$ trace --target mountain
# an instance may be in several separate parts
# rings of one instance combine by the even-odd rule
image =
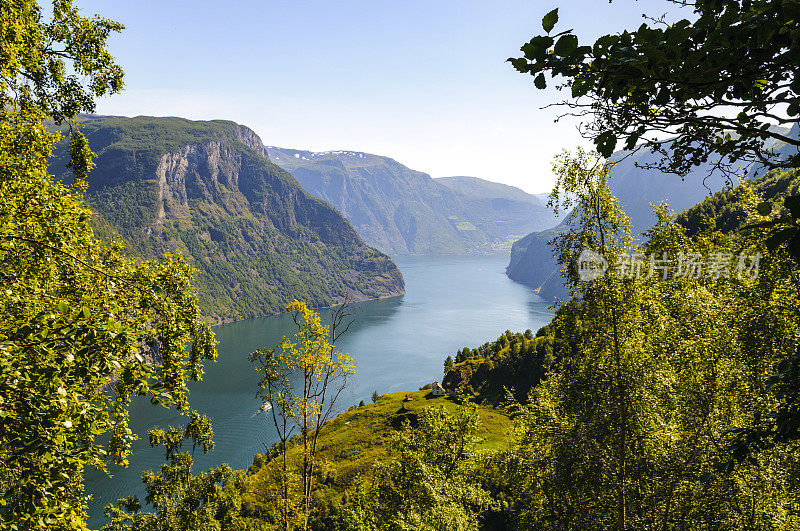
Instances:
[[[703,164],[683,178],[673,174],[666,174],[654,169],[647,170],[640,167],[655,163],[660,159],[660,155],[644,150],[631,154],[624,152],[615,153],[610,160],[615,163],[610,174],[609,184],[612,192],[631,220],[632,234],[636,237],[655,223],[656,219],[652,211],[651,203],[656,204],[663,201],[675,212],[681,212],[701,201],[712,193],[726,188],[728,184],[722,176],[718,175],[707,177],[712,164]]]
[[[710,225],[721,232],[729,233],[739,229],[748,217],[736,189],[727,189],[716,193],[681,213],[676,218],[676,222],[684,227],[689,236],[693,236]],[[772,171],[764,174],[752,182],[753,193],[762,200],[772,202],[776,212],[784,209],[783,200],[784,196],[800,195],[800,171],[796,170],[789,171]],[[788,211],[783,214],[788,216]]]
[[[268,146],[266,150],[273,162],[290,172],[311,194],[330,203],[348,219],[367,243],[391,255],[426,254],[462,254],[497,251],[509,248],[512,241],[533,230],[541,230],[554,224],[553,216],[541,199],[514,188],[478,179],[459,177],[433,180],[428,174],[412,170],[388,157],[352,151],[313,152]]]
[[[534,288],[543,299],[548,300],[560,299],[565,301],[568,295],[560,276],[560,269],[553,251],[548,243],[567,227],[566,219],[556,227],[542,231],[533,232],[515,242],[512,246],[509,264],[506,269],[507,276],[513,280]]]
[[[441,184],[472,199],[504,199],[515,202],[527,203],[542,207],[546,207],[549,194],[529,194],[516,187],[475,177],[463,176],[456,176],[452,177],[445,177],[435,178],[436,182]]]
[[[114,117],[86,120],[83,131],[96,155],[96,166],[89,175],[86,200],[114,230],[128,242],[134,252],[146,258],[181,250],[198,270],[196,285],[202,310],[210,321],[219,322],[278,313],[291,299],[301,299],[316,307],[337,303],[346,292],[356,301],[402,294],[404,287],[402,275],[389,257],[365,244],[347,220],[329,205],[307,193],[291,175],[268,160],[260,138],[248,128],[229,121],[191,121],[179,118]],[[69,156],[67,143],[57,146],[51,165],[52,173],[66,182],[71,176],[65,165]]]
[[[707,177],[711,168],[711,163],[703,164],[683,178],[653,169],[644,169],[640,166],[657,163],[661,156],[646,150],[635,152],[616,152],[610,159],[614,164],[609,176],[609,183],[612,191],[631,220],[633,236],[637,237],[655,222],[651,204],[656,204],[663,201],[675,212],[681,212],[702,201],[713,192],[725,189],[728,183],[720,176]],[[540,296],[548,300],[557,299],[566,300],[567,292],[563,285],[558,265],[547,242],[567,226],[564,220],[557,228],[532,233],[512,244],[511,258],[506,271],[509,278],[538,290]]]

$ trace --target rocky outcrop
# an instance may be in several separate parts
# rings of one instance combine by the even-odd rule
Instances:
[[[531,287],[537,291],[541,297],[550,300],[557,298],[564,300],[567,293],[561,282],[560,271],[556,258],[549,242],[564,228],[564,222],[557,227],[543,231],[532,233],[514,243],[512,247],[510,261],[506,269],[507,276],[513,280]]]
[[[196,283],[200,302],[210,321],[217,322],[277,313],[295,297],[318,307],[337,303],[346,297],[356,301],[403,294],[403,277],[391,259],[365,244],[347,220],[326,203],[306,193],[292,176],[266,159],[261,139],[250,129],[228,121],[196,122],[181,119],[138,117],[98,119],[87,123],[84,131],[98,157],[90,176],[86,199],[141,256],[156,257],[168,251],[181,251],[198,270]],[[57,150],[50,169],[66,180],[66,145]]]

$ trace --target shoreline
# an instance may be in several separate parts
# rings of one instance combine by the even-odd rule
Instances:
[[[266,314],[239,319],[226,319],[219,321],[209,321],[206,316],[202,316],[202,320],[208,324],[212,328],[223,325],[230,324],[268,317],[275,317],[286,314],[285,312]],[[377,297],[361,299],[352,301],[351,303],[359,303],[390,299],[404,296],[407,292],[403,289],[402,293]],[[313,307],[310,309],[317,311],[317,310],[334,308],[343,304],[342,302],[338,304],[332,304],[324,306]]]
[[[396,258],[415,257],[424,257],[455,258],[462,258],[466,259],[480,257],[509,256],[510,250],[498,250],[489,252],[452,253],[438,254],[407,254],[392,256],[388,255],[394,264]],[[212,328],[217,326],[267,317],[275,317],[283,314],[284,312],[273,313],[258,315],[239,319],[235,318],[225,319],[214,321],[208,319],[206,315],[200,318]],[[352,301],[352,302],[357,303],[389,299],[406,295],[405,286],[401,293]],[[341,305],[339,304],[332,304],[324,306],[312,307],[313,310],[328,309]],[[522,285],[527,284],[511,279],[513,281]],[[510,278],[505,272],[506,277]]]

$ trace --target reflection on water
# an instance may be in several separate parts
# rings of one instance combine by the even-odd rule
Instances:
[[[536,294],[508,279],[503,273],[508,260],[507,255],[468,257],[406,257],[395,259],[406,280],[406,295],[394,298],[354,304],[356,320],[338,344],[354,358],[357,370],[350,389],[343,394],[341,404],[344,408],[370,398],[373,390],[383,393],[415,389],[430,381],[441,378],[444,357],[465,346],[473,347],[495,339],[506,329],[514,331],[535,330],[549,322],[552,313]],[[258,377],[247,359],[247,354],[256,349],[274,347],[284,335],[292,335],[294,326],[289,316],[277,316],[221,325],[213,328],[218,340],[219,361],[206,366],[204,381],[191,386],[190,407],[211,417],[215,435],[215,450],[208,455],[196,454],[196,472],[226,462],[235,468],[248,468],[254,455],[274,440],[264,415],[252,416],[261,403],[255,398]],[[111,465],[112,479],[93,471],[87,473],[87,491],[95,496],[90,506],[90,527],[99,528],[104,522],[101,508],[117,499],[132,494],[144,495],[139,476],[143,470],[157,468],[164,460],[163,452],[147,446],[147,430],[155,426],[180,425],[185,422],[172,411],[152,406],[148,400],[138,400],[131,406],[132,427],[139,437],[128,469]]]

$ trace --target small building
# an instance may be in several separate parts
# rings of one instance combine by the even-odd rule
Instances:
[[[445,390],[442,386],[438,381],[436,381],[432,383],[431,392],[432,396],[436,397],[445,396]]]

